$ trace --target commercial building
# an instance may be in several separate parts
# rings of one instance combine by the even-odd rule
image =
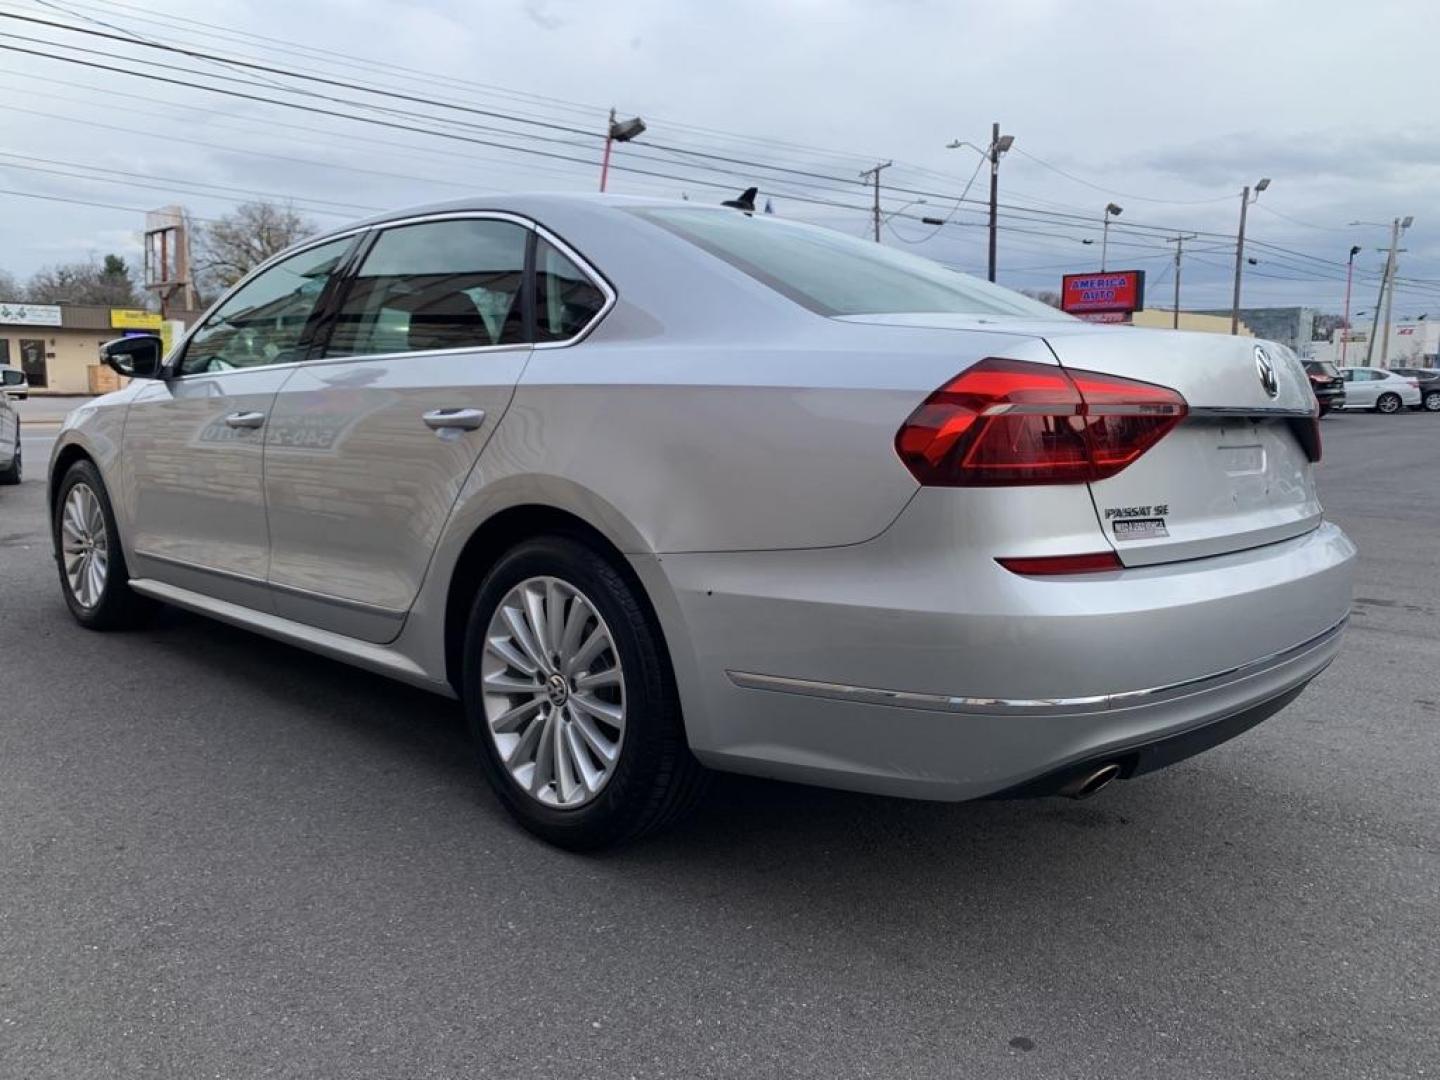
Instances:
[[[1223,334],[1228,335],[1231,331],[1230,317],[1182,310],[1179,314],[1179,330]],[[1173,309],[1157,309],[1137,310],[1130,319],[1134,326],[1168,329],[1176,328]],[[1239,335],[1255,337],[1254,331],[1242,320],[1239,326]]]
[[[1313,339],[1316,315],[1315,309],[1300,307],[1267,307],[1263,308],[1241,308],[1239,314],[1241,321],[1250,327],[1254,336],[1278,342],[1288,346],[1298,354],[1305,355]],[[1214,309],[1200,313],[1224,317],[1228,321],[1231,315],[1230,309]]]
[[[183,331],[183,324],[148,311],[73,304],[51,305],[22,303],[0,300],[0,364],[16,365],[25,372],[33,394],[93,394],[115,389],[119,378],[99,363],[98,350],[105,341],[129,334],[142,333],[161,334],[167,345]]]
[[[1386,367],[1440,367],[1440,323],[1422,320],[1392,324],[1386,355]],[[1330,341],[1313,343],[1310,358],[1353,366],[1366,366],[1372,328],[1367,325],[1353,327],[1349,331],[1337,330]],[[1368,362],[1380,366],[1381,343],[1378,338]]]

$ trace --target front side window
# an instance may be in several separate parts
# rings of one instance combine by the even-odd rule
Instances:
[[[819,227],[722,209],[652,208],[633,211],[725,261],[810,310],[826,316],[933,313],[1067,320],[1071,317],[1040,302],[925,259]]]
[[[458,219],[396,227],[382,232],[363,261],[345,297],[326,351],[326,356],[360,356],[514,344],[526,342],[522,295],[528,230],[513,222],[487,219]]]
[[[560,341],[567,340],[581,333],[604,308],[607,298],[603,290],[582,272],[574,262],[542,238],[537,243],[536,262],[536,337],[538,341]]]
[[[198,329],[187,344],[177,370],[179,375],[210,374],[302,360],[301,337],[328,281],[354,241],[347,237],[307,249],[274,265],[233,293]]]

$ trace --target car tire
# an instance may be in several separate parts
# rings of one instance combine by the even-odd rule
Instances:
[[[1396,394],[1388,392],[1380,395],[1376,403],[1376,411],[1385,414],[1393,414],[1401,411],[1402,405],[1401,398]]]
[[[145,625],[158,604],[132,591],[113,510],[97,466],[85,459],[72,464],[59,483],[52,512],[52,540],[63,594],[73,616],[81,625],[94,630],[122,630]]]
[[[634,840],[678,818],[698,803],[709,777],[686,743],[677,688],[661,633],[637,583],[594,549],[568,536],[543,536],[514,546],[493,565],[474,598],[467,626],[464,657],[464,707],[486,777],[507,810],[529,831],[553,844],[571,850],[594,850]]]
[[[1440,412],[1440,389],[1426,391],[1422,400],[1422,407],[1427,411],[1436,412]]]
[[[19,485],[23,479],[23,467],[22,446],[19,423],[17,421],[13,455],[11,463],[6,469],[0,472],[0,485]]]

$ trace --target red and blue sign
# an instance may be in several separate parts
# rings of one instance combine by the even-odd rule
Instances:
[[[1137,270],[1063,275],[1060,308],[1067,313],[1080,315],[1106,313],[1130,313],[1143,308],[1145,271]]]

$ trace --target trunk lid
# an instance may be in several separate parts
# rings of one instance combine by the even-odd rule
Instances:
[[[1284,540],[1316,528],[1323,517],[1304,440],[1311,437],[1315,400],[1300,360],[1285,346],[1251,338],[1130,328],[1095,334],[1089,327],[1072,332],[1052,324],[1044,336],[1064,368],[1093,371],[1163,385],[1182,393],[1190,409],[1185,420],[1121,473],[1090,485],[1097,516],[1106,537],[1125,565],[1136,566],[1216,555]]]

